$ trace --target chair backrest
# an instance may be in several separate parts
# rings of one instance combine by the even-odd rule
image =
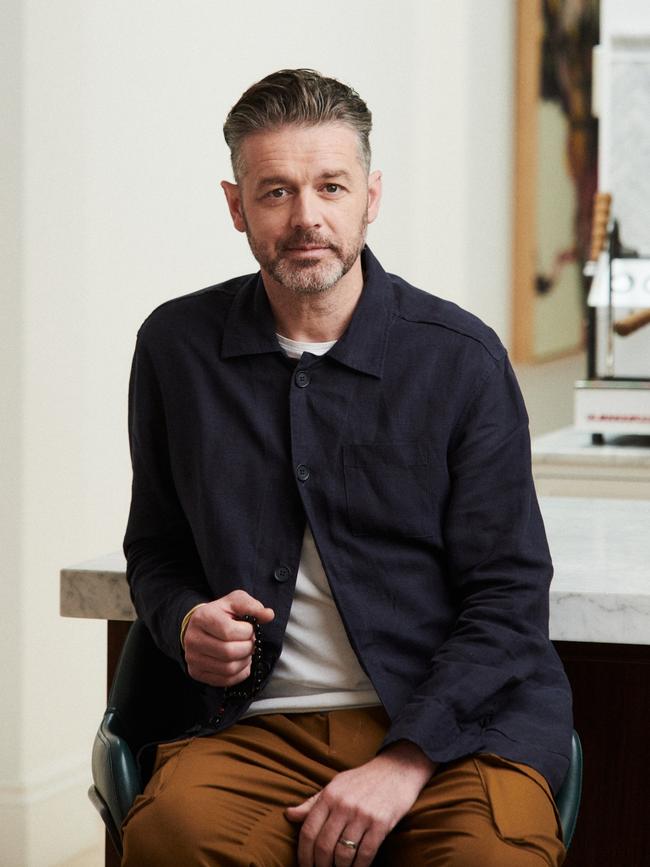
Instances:
[[[144,745],[171,739],[180,735],[205,716],[205,710],[202,699],[203,687],[190,679],[177,663],[158,649],[144,623],[136,619],[130,629],[119,660],[109,697],[107,711],[112,717],[112,726],[127,743],[136,757]]]

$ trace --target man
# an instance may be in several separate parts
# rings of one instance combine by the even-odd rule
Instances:
[[[381,174],[369,171],[371,114],[354,90],[310,70],[284,70],[252,86],[232,109],[224,127],[236,183],[222,182],[234,227],[245,234],[261,271],[164,304],[150,316],[139,332],[130,391],[130,427],[134,474],[132,507],[124,546],[135,607],[158,643],[194,680],[202,709],[192,729],[158,748],[153,776],[124,823],[125,865],[259,865],[428,865],[502,867],[562,863],[564,851],[552,797],[568,767],[571,720],[569,688],[547,634],[550,561],[530,473],[527,417],[506,353],[493,332],[469,314],[384,272],[365,244],[367,226],[379,213]]]

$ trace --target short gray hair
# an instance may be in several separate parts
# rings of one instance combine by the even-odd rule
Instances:
[[[285,69],[271,74],[249,87],[230,111],[223,128],[225,139],[230,149],[232,166],[236,181],[243,176],[245,169],[241,153],[241,145],[246,136],[267,129],[276,129],[284,125],[313,126],[325,123],[339,123],[347,125],[355,131],[358,137],[362,165],[369,172],[371,155],[369,136],[372,126],[372,116],[366,104],[355,90],[333,78],[326,77],[312,69]]]

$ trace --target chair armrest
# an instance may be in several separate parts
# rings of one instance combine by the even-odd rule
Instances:
[[[136,796],[142,792],[142,784],[135,757],[122,733],[119,716],[114,708],[108,708],[104,716],[95,738],[92,753],[92,774],[95,787],[106,804],[118,830],[120,828]]]
[[[578,734],[574,730],[572,739],[570,766],[564,781],[557,795],[556,801],[562,827],[564,843],[568,849],[574,835],[580,804],[582,789],[582,781],[583,761],[581,744]]]

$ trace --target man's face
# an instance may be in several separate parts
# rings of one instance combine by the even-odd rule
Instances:
[[[345,125],[329,123],[310,127],[291,125],[250,135],[242,143],[244,175],[239,184],[222,183],[235,227],[246,233],[251,249],[261,268],[266,282],[270,279],[278,286],[300,295],[323,292],[335,285],[357,264],[364,243],[367,225],[377,216],[381,189],[380,173],[374,172],[369,179],[361,163],[357,134]]]

